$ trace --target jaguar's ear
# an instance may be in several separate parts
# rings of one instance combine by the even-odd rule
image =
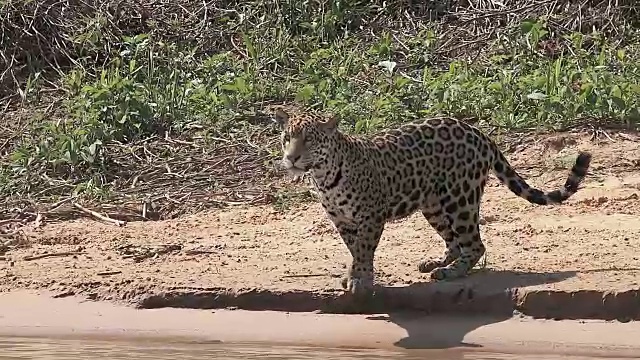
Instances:
[[[283,129],[287,127],[289,118],[289,114],[284,110],[280,108],[276,108],[274,114],[275,122]]]
[[[335,132],[338,128],[339,118],[335,115],[333,115],[330,117],[325,121],[320,124],[321,127],[323,131],[329,134],[331,134]]]

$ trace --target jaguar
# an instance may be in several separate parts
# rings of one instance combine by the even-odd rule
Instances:
[[[351,264],[342,280],[342,286],[352,294],[371,293],[374,285],[374,255],[386,222],[405,218],[418,210],[444,241],[445,251],[441,257],[431,259],[423,258],[417,265],[418,271],[429,274],[433,281],[449,280],[467,276],[486,251],[480,234],[480,205],[490,170],[513,193],[533,204],[542,205],[560,204],[576,193],[589,168],[592,154],[580,151],[562,188],[547,193],[531,186],[512,168],[501,150],[489,136],[470,124],[451,117],[433,117],[409,123],[366,137],[347,134],[338,129],[339,121],[337,116],[320,113],[294,105],[271,105],[272,119],[281,127],[282,166],[295,176],[309,174],[326,214],[333,224],[351,254]]]

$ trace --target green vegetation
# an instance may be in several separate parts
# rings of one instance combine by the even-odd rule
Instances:
[[[277,156],[277,131],[259,110],[269,102],[295,101],[340,115],[345,130],[363,134],[418,117],[444,114],[473,119],[481,126],[497,126],[504,130],[563,129],[581,123],[634,126],[640,119],[640,51],[639,6],[632,0],[614,7],[604,1],[559,6],[558,1],[528,1],[484,2],[482,6],[438,3],[419,7],[399,2],[257,0],[208,2],[181,0],[168,4],[140,4],[134,1],[46,1],[0,0],[1,53],[0,106],[4,122],[0,125],[0,195],[9,199],[1,216],[10,216],[11,208],[31,209],[73,196],[126,208],[139,214],[143,205],[162,218],[227,203],[274,201],[284,203],[274,181],[282,174],[272,165]]]

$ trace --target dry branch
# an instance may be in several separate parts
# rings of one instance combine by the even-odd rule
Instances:
[[[118,226],[122,226],[126,225],[126,221],[122,221],[113,219],[103,215],[99,213],[86,208],[79,204],[74,202],[72,205],[81,211],[94,217],[100,220],[114,224]]]
[[[100,276],[108,276],[120,274],[122,273],[122,271],[116,270],[114,271],[108,271],[98,272],[97,275]]]
[[[60,257],[69,256],[80,255],[84,253],[82,252],[61,252],[57,253],[49,253],[37,255],[30,256],[26,256],[22,259],[25,261],[30,261],[37,260],[45,258],[54,257]]]
[[[0,205],[0,218],[14,219],[33,221],[40,212],[49,220],[74,216],[73,211],[89,214],[93,217],[112,223],[126,219],[139,220],[143,219],[152,220],[171,218],[211,208],[240,204],[265,204],[271,201],[277,188],[274,184],[285,173],[274,164],[273,149],[277,148],[277,132],[256,128],[251,134],[251,143],[261,143],[261,148],[247,144],[245,133],[235,139],[230,136],[225,143],[209,143],[202,139],[192,139],[192,145],[186,146],[173,139],[158,138],[148,139],[128,144],[113,143],[107,144],[103,152],[105,165],[100,175],[104,182],[100,186],[111,192],[108,200],[96,201],[85,196],[81,198],[69,195],[74,188],[74,178],[52,184],[49,175],[45,172],[33,174],[34,178],[30,181],[32,194],[29,198],[17,196]],[[81,199],[83,206],[76,205]]]

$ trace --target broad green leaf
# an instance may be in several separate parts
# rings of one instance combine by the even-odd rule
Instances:
[[[548,96],[543,93],[539,92],[533,92],[529,94],[528,93],[527,98],[534,100],[545,100],[547,97]]]

